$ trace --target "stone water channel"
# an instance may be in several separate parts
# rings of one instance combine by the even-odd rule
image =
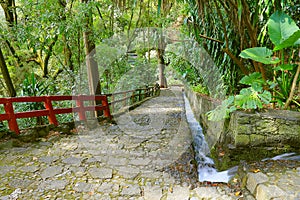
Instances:
[[[133,110],[115,118],[115,123],[107,123],[90,130],[83,127],[77,127],[77,132],[71,135],[65,135],[58,133],[52,133],[49,137],[43,138],[38,142],[21,147],[5,148],[1,150],[0,159],[0,199],[134,199],[148,199],[153,200],[160,199],[179,200],[190,199],[194,200],[201,199],[237,199],[236,191],[225,184],[215,185],[204,185],[199,183],[192,145],[193,138],[186,117],[183,97],[181,88],[176,87],[171,90],[162,90],[160,96],[149,100]]]

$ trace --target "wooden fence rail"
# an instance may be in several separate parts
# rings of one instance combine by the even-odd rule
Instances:
[[[110,118],[111,116],[107,96],[103,95],[80,95],[76,96],[50,96],[28,97],[20,97],[4,98],[0,98],[0,104],[4,105],[5,114],[0,114],[0,121],[4,121],[7,120],[8,122],[9,129],[19,134],[20,132],[17,121],[18,118],[30,118],[34,117],[47,116],[50,124],[58,125],[59,124],[56,117],[56,114],[78,113],[79,117],[79,120],[86,120],[86,111],[103,111],[104,116]],[[40,110],[35,110],[23,112],[15,112],[14,109],[13,103],[31,103],[34,102],[43,102],[46,109]],[[76,107],[68,108],[53,108],[52,101],[68,101],[72,100],[76,101]],[[85,101],[101,101],[102,105],[83,106]]]
[[[133,104],[137,102],[141,101],[147,97],[155,96],[158,95],[160,90],[159,85],[155,85],[157,86],[153,86],[131,90],[118,92],[107,94],[106,95],[109,99],[110,110],[112,114],[113,113],[118,109],[116,109],[116,105],[117,103],[121,103],[123,108],[124,107],[125,107]]]
[[[147,97],[158,95],[160,90],[158,85],[139,89],[126,91],[103,95],[89,95],[67,96],[49,96],[27,97],[0,98],[0,104],[3,104],[5,112],[4,114],[0,114],[0,121],[8,121],[8,125],[10,130],[16,132],[18,135],[20,132],[17,121],[17,119],[22,118],[29,118],[36,117],[47,116],[50,124],[58,125],[59,124],[56,117],[57,114],[78,113],[79,119],[83,121],[86,120],[86,111],[103,111],[104,117],[112,118],[111,114],[115,109],[115,104],[122,102],[123,107],[130,105],[142,100]],[[34,110],[23,112],[15,112],[13,103],[33,103],[36,102],[44,103],[45,109],[40,110]],[[76,101],[76,107],[66,108],[53,108],[53,101]],[[101,105],[91,105],[85,106],[84,101],[96,102],[94,101],[101,101]],[[122,95],[122,97],[116,100],[115,98],[120,95]],[[110,98],[110,102],[108,101],[108,97]]]

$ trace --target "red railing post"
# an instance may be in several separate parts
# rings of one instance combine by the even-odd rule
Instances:
[[[9,128],[12,132],[13,131],[17,134],[21,133],[20,132],[17,122],[16,117],[14,113],[14,109],[12,103],[12,99],[10,98],[8,98],[6,104],[5,102],[4,107],[6,114],[8,114],[9,117],[8,122]]]
[[[107,97],[107,96],[102,97],[104,98],[102,101],[102,106],[105,107],[104,112],[103,112],[105,117],[107,117],[111,119],[112,118],[111,115],[108,102]]]
[[[52,103],[51,98],[50,96],[46,96],[45,99],[45,103],[44,101],[46,109],[47,110],[49,111],[48,120],[49,118],[49,123],[58,126],[58,122],[56,118],[56,116],[53,110],[53,106]]]
[[[83,120],[82,121],[86,120],[86,116],[84,108],[84,104],[82,98],[81,94],[80,96],[79,94],[77,101],[76,99],[76,104],[79,108],[79,113],[78,111],[79,119],[79,120]]]

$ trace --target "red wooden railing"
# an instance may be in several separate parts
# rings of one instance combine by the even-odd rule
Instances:
[[[159,93],[160,88],[157,86],[149,86],[149,87],[132,90],[117,92],[113,93],[105,94],[109,99],[109,103],[111,112],[113,113],[118,112],[118,109],[115,107],[117,103],[119,103],[124,107],[131,105],[137,102],[141,101],[147,97],[150,97],[158,95]]]
[[[8,120],[9,129],[19,134],[20,132],[17,121],[18,118],[29,118],[34,117],[47,116],[50,124],[58,125],[58,122],[56,118],[56,114],[78,113],[79,117],[79,120],[86,120],[86,111],[103,111],[104,116],[110,118],[111,116],[107,96],[103,95],[95,95],[97,96],[89,95],[80,95],[78,96],[50,96],[28,97],[0,98],[0,104],[4,105],[5,114],[0,114],[0,121]],[[25,102],[43,102],[46,109],[42,110],[35,110],[24,112],[19,112],[15,113],[13,103],[23,103]],[[68,100],[72,100],[76,101],[76,107],[70,108],[53,108],[52,101],[66,101]],[[101,101],[103,105],[84,106],[84,101]]]

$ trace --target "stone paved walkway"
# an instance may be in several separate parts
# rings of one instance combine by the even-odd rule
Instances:
[[[185,119],[184,104],[181,90],[163,90],[160,96],[149,100],[139,107],[116,118],[116,124],[105,125],[89,131],[82,131],[74,135],[61,137],[56,141],[42,141],[26,147],[13,148],[2,150],[0,157],[0,199],[99,199],[103,200],[110,199],[148,199],[152,200],[161,199],[177,200],[192,199],[233,199],[233,192],[227,187],[197,187],[196,171],[192,161],[191,136]]]

